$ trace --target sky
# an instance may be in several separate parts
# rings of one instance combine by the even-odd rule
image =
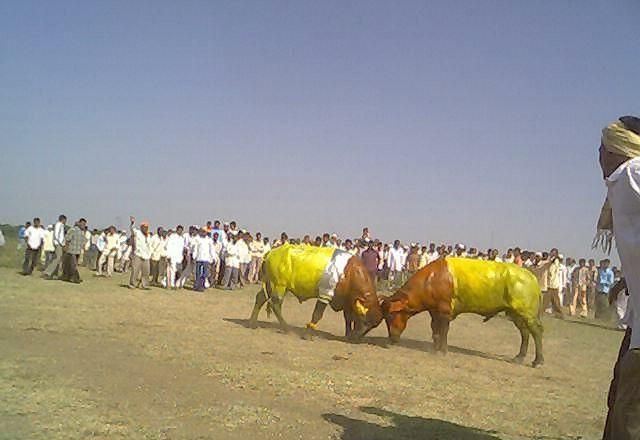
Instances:
[[[623,114],[640,114],[640,60],[635,49],[640,39],[640,3],[636,0],[490,1],[184,1],[34,2],[0,1],[0,223],[20,223],[37,215],[52,224],[59,213],[88,218],[90,226],[125,225],[130,214],[156,225],[199,224],[212,219],[235,220],[251,231],[261,230],[271,236],[286,230],[290,236],[327,231],[357,237],[364,225],[383,240],[461,242],[480,247],[546,249],[555,246],[568,255],[591,255],[590,245],[605,190],[597,160],[601,128]]]

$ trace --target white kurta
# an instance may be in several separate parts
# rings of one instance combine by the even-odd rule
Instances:
[[[166,251],[166,255],[172,262],[177,264],[181,263],[183,259],[184,243],[184,239],[180,234],[173,232],[168,238],[165,245]]]
[[[619,254],[629,293],[629,299],[625,321],[633,330],[631,340],[630,349],[640,348],[640,158],[634,158],[624,163],[607,179],[608,197],[612,210],[615,242]]]

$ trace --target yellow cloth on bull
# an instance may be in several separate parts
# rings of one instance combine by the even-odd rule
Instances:
[[[343,273],[346,261],[353,256],[345,252],[329,247],[318,247],[306,245],[294,245],[286,244],[270,251],[266,256],[264,262],[267,277],[271,284],[271,291],[282,297],[287,291],[292,293],[301,301],[313,298],[318,298],[328,303],[333,297],[333,290]]]
[[[454,284],[454,292],[451,305],[452,311],[454,317],[462,313],[474,313],[486,316],[491,316],[503,310],[506,304],[510,304],[515,309],[520,310],[525,319],[535,320],[537,316],[540,298],[540,288],[534,275],[529,271],[511,263],[505,263],[464,258],[446,257],[447,266],[452,276]],[[528,295],[522,295],[523,288],[528,291]],[[517,286],[518,292],[513,290]]]
[[[610,152],[623,155],[632,158],[640,156],[640,136],[632,131],[627,129],[621,121],[615,121],[606,126],[602,131],[602,136],[601,141],[605,148]]]

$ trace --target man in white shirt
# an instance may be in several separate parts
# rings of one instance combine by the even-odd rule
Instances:
[[[514,263],[515,258],[514,256],[513,249],[511,248],[509,248],[506,253],[503,257],[503,261],[506,263]]]
[[[184,256],[181,273],[177,283],[178,288],[183,288],[189,278],[195,272],[195,262],[193,258],[194,245],[194,241],[198,234],[198,228],[193,225],[189,227],[189,233],[183,235],[184,243]]]
[[[608,404],[609,410],[603,440],[636,440],[640,438],[640,399],[638,394],[640,389],[640,245],[640,152],[640,119],[633,117],[623,117],[609,125],[603,130],[600,149],[600,164],[608,189],[607,200],[602,209],[598,224],[599,233],[594,244],[598,244],[598,240],[602,238],[605,249],[610,250],[611,243],[608,239],[613,234],[623,270],[629,295],[625,322],[628,326],[620,350],[609,392]]]
[[[151,286],[160,286],[160,279],[159,281],[160,274],[164,272],[160,266],[161,257],[165,247],[165,239],[163,239],[164,231],[162,227],[158,227],[156,233],[151,237],[149,246],[151,251],[150,264]]]
[[[118,251],[120,245],[119,240],[120,237],[116,230],[115,226],[110,226],[104,235],[104,246],[98,262],[97,270],[98,276],[103,276],[103,269],[106,262],[106,276],[111,278],[114,268],[114,264]]]
[[[401,287],[397,284],[401,282],[404,265],[405,256],[404,251],[400,245],[400,240],[395,240],[392,247],[389,251],[388,257],[389,277],[390,283],[395,285],[395,287]]]
[[[50,262],[54,257],[55,248],[53,242],[53,225],[48,225],[45,231],[43,243],[42,253],[41,260],[43,263],[43,267],[46,268]]]
[[[209,284],[210,286],[214,286],[218,284],[219,276],[220,275],[221,261],[224,247],[223,242],[219,237],[219,232],[213,232],[212,235],[213,247],[216,257],[215,261],[210,265]]]
[[[569,257],[566,260],[566,279],[564,299],[563,306],[570,306],[573,304],[573,300],[575,291],[575,287],[573,283],[575,278],[573,274],[575,270],[578,266],[573,258]]]
[[[24,238],[26,246],[22,274],[26,276],[31,275],[40,257],[40,252],[41,252],[45,234],[45,230],[41,226],[39,218],[34,218],[32,225],[26,229]]]
[[[225,260],[225,266],[223,279],[220,287],[227,290],[232,290],[239,281],[239,272],[240,264],[238,248],[237,246],[238,236],[231,235],[224,250]]]
[[[251,256],[248,245],[247,240],[250,240],[247,236],[248,234],[239,233],[237,236],[236,246],[238,251],[239,267],[239,283],[243,287],[246,281],[248,284],[248,270],[249,264],[251,260]]]
[[[198,235],[192,240],[193,256],[195,263],[195,274],[194,291],[203,292],[207,286],[208,270],[210,265],[217,259],[212,238],[208,236],[205,228],[201,228]]]
[[[92,235],[90,230],[86,229],[84,232],[85,239],[85,243],[82,249],[78,260],[80,265],[89,266],[89,261],[88,252],[91,246],[91,237]]]
[[[165,287],[173,289],[177,288],[176,278],[180,267],[183,261],[184,249],[183,226],[178,225],[175,232],[170,231],[165,245],[167,262]]]
[[[264,244],[262,238],[262,234],[259,232],[257,232],[254,240],[251,241],[249,245],[249,249],[251,256],[251,261],[249,269],[248,282],[251,283],[257,283],[259,279],[259,274],[261,269],[264,253]]]
[[[146,222],[142,222],[139,228],[135,228],[135,218],[130,216],[130,227],[132,244],[131,272],[129,284],[129,288],[137,288],[142,286],[142,289],[148,289],[150,266],[150,261],[151,253],[150,246],[149,224]]]
[[[63,257],[65,241],[65,227],[67,219],[65,215],[59,215],[58,221],[54,226],[53,234],[54,254],[52,259],[47,266],[44,272],[43,276],[50,279],[58,274]]]
[[[429,264],[434,261],[438,259],[439,257],[438,251],[437,251],[435,243],[433,243],[433,242],[429,244],[429,248],[427,252],[427,264]]]

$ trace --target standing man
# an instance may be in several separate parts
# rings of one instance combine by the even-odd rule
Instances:
[[[389,251],[388,257],[389,275],[389,279],[390,289],[392,286],[390,285],[396,285],[396,287],[400,287],[397,284],[401,282],[404,265],[405,256],[399,240],[395,240],[392,247]]]
[[[22,274],[26,276],[32,274],[33,270],[40,259],[40,255],[42,248],[46,231],[41,226],[40,219],[36,217],[33,220],[33,224],[26,229],[24,235],[24,241],[26,246]]]
[[[638,244],[640,237],[640,119],[633,117],[623,117],[606,127],[603,131],[600,149],[600,165],[609,191],[598,222],[598,234],[593,244],[602,244],[607,251],[611,249],[611,238],[615,237],[616,245],[624,273],[629,296],[625,323],[628,327],[622,342],[610,389],[608,403],[609,409],[603,440],[640,440],[640,268],[640,248]]]
[[[247,241],[251,239],[250,235],[240,232],[236,235],[237,239],[236,242],[236,246],[238,254],[239,264],[239,282],[242,287],[248,282],[248,271],[249,265],[251,261],[251,256],[249,246]]]
[[[548,268],[548,272],[547,290],[543,300],[543,310],[546,310],[551,304],[551,306],[556,317],[563,318],[563,313],[560,300],[560,290],[563,286],[562,271],[562,264],[557,249],[553,248],[550,253],[550,260],[551,262]]]
[[[43,245],[43,253],[42,258],[44,262],[42,266],[43,270],[45,269],[54,257],[55,248],[53,242],[53,225],[48,225],[45,232],[44,236]]]
[[[141,285],[144,290],[148,289],[151,251],[150,247],[149,224],[146,222],[142,222],[139,228],[135,228],[135,217],[130,216],[130,226],[132,245],[132,251],[131,274],[129,284],[129,288],[136,288]]]
[[[199,235],[193,239],[193,258],[195,262],[195,274],[194,291],[203,292],[207,286],[208,270],[210,265],[214,262],[216,258],[212,238],[208,236],[205,228],[201,228],[199,231]]]
[[[62,262],[64,252],[63,250],[65,243],[65,227],[67,219],[66,215],[60,215],[55,225],[54,224],[53,234],[54,256],[46,268],[43,276],[48,279],[50,279],[58,274],[59,268]]]
[[[586,267],[586,262],[584,258],[579,260],[578,268],[574,269],[572,277],[573,277],[574,292],[571,306],[570,304],[571,316],[575,315],[577,306],[578,302],[581,308],[580,317],[585,318],[588,316],[587,299],[587,293],[590,283],[590,273],[588,267]]]
[[[261,232],[257,232],[254,240],[251,241],[249,245],[249,250],[251,254],[251,261],[249,270],[248,283],[257,283],[262,264],[264,252],[264,245]],[[304,236],[307,238],[309,236]]]
[[[238,235],[230,235],[226,246],[224,250],[225,260],[225,266],[221,288],[228,290],[232,290],[239,282],[239,273],[240,265],[238,249],[236,244],[238,239]]]
[[[611,319],[611,308],[608,300],[608,296],[611,288],[615,282],[615,275],[613,271],[609,266],[610,262],[608,259],[600,260],[600,266],[598,270],[598,279],[596,291],[595,314],[595,318],[610,321]]]
[[[570,306],[574,304],[573,296],[574,297],[577,275],[577,270],[578,266],[573,258],[569,257],[566,261],[566,276],[565,293],[563,305],[566,306]]]
[[[64,253],[62,267],[62,275],[61,280],[71,282],[78,284],[82,282],[78,269],[78,262],[87,240],[85,233],[87,226],[85,218],[81,218],[68,232],[65,237]]]
[[[373,248],[373,241],[369,240],[367,243],[367,249],[363,252],[361,257],[363,262],[369,273],[374,283],[377,281],[377,277],[379,261],[379,256],[378,251]]]
[[[184,238],[182,237],[183,231],[183,226],[178,225],[175,232],[171,232],[168,236],[165,246],[166,252],[166,281],[165,286],[166,288],[175,289],[177,288],[177,277],[183,261],[184,253]]]
[[[220,273],[221,257],[223,249],[223,245],[221,240],[220,240],[217,232],[212,233],[213,248],[216,257],[214,262],[211,264],[211,268],[209,278],[209,283],[211,287],[212,287],[218,284],[218,274]]]
[[[150,256],[150,263],[151,285],[154,286],[160,286],[160,279],[159,281],[160,274],[164,272],[160,266],[160,261],[165,248],[166,240],[163,239],[164,231],[162,227],[158,227],[156,233],[151,238],[149,244],[151,253]]]
[[[111,277],[114,270],[114,264],[117,254],[119,246],[119,235],[116,231],[115,226],[110,226],[104,236],[104,248],[98,262],[97,272],[99,277],[103,275],[103,268],[106,262],[106,276]]]
[[[24,248],[26,243],[25,242],[25,233],[27,229],[31,226],[31,222],[27,221],[23,226],[22,224],[18,230],[18,240],[17,249],[20,250]]]

